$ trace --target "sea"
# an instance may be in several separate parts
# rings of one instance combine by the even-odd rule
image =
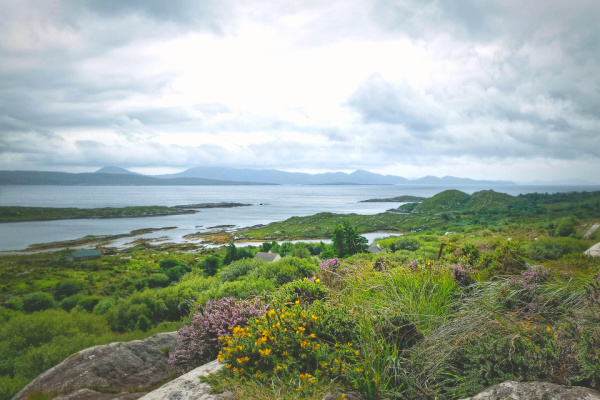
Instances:
[[[251,204],[245,207],[203,209],[194,214],[136,218],[59,220],[11,223],[0,223],[0,252],[25,251],[30,245],[82,238],[89,235],[111,235],[126,234],[137,229],[174,227],[176,228],[117,240],[111,246],[126,247],[135,239],[153,239],[156,243],[167,242],[180,243],[191,242],[198,243],[199,239],[187,239],[183,237],[189,234],[208,231],[216,226],[232,225],[233,229],[284,220],[294,216],[306,216],[324,212],[330,212],[342,214],[353,213],[365,215],[382,213],[403,203],[360,202],[364,200],[389,198],[407,195],[430,197],[444,190],[456,189],[470,194],[477,191],[490,189],[512,195],[528,193],[547,193],[600,190],[600,186],[528,186],[522,185],[500,186],[482,186],[474,185],[453,187],[432,185],[299,185],[251,186],[82,186],[2,185],[0,189],[0,206],[61,207],[93,208],[160,205],[171,206],[204,203],[233,202]],[[370,240],[386,234],[376,232],[365,235]]]

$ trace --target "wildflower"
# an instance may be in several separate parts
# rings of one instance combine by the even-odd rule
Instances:
[[[313,314],[312,313],[311,317],[313,320],[317,320],[319,318]]]
[[[548,325],[546,329],[549,334],[552,330]]]

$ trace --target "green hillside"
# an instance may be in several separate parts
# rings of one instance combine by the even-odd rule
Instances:
[[[446,190],[428,199],[426,199],[420,204],[414,207],[413,213],[424,214],[429,214],[453,212],[478,212],[495,209],[505,209],[511,204],[522,200],[504,193],[499,193],[492,190],[487,190],[476,192],[471,195],[457,190]]]

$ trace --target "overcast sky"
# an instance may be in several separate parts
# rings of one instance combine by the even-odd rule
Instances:
[[[580,179],[600,183],[600,0],[297,0],[292,2],[277,0],[1,0],[0,5],[0,169],[88,172],[110,164],[145,173],[176,172],[194,166],[220,166],[312,172],[365,170],[414,178],[426,175],[448,175],[481,179],[541,180]]]

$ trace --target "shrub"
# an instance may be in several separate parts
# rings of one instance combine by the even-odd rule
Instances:
[[[255,278],[262,277],[268,279],[273,279],[277,284],[281,285],[299,279],[313,275],[316,271],[317,267],[308,260],[306,259],[300,259],[293,257],[287,257],[279,261],[271,263],[264,263],[257,268],[253,270],[249,276]]]
[[[527,252],[530,257],[538,261],[556,260],[567,254],[574,253],[581,253],[587,249],[587,244],[580,240],[569,238],[541,238],[538,240],[533,242],[527,246]]]
[[[45,310],[54,307],[54,301],[53,296],[48,293],[40,292],[35,292],[25,295],[23,298],[23,310],[27,312],[32,312]]]
[[[166,274],[158,273],[157,274],[153,274],[148,277],[148,286],[151,288],[161,287],[165,287],[169,285],[171,280],[170,279]]]
[[[210,276],[214,276],[217,272],[219,268],[221,260],[217,257],[215,256],[211,256],[203,260],[200,264],[199,262],[198,268],[199,268],[204,271],[206,275]]]
[[[302,392],[319,382],[327,382],[331,379],[346,381],[351,366],[358,368],[357,363],[362,353],[353,342],[356,323],[345,308],[338,305],[323,304],[320,300],[308,305],[294,304],[290,306],[275,302],[263,317],[249,320],[247,327],[235,328],[231,337],[222,337],[223,347],[217,359],[228,363],[226,375],[255,379],[267,382],[274,377],[296,387],[296,391]]]
[[[57,282],[54,288],[54,295],[55,299],[59,301],[66,297],[74,295],[85,289],[86,287],[85,283],[73,279],[70,279]]]
[[[284,304],[288,303],[291,304],[311,304],[317,300],[324,300],[328,297],[329,293],[325,287],[318,282],[313,282],[310,280],[304,280],[300,281],[296,281],[285,285],[276,293],[275,297],[278,301]]]
[[[467,242],[461,247],[459,254],[461,257],[461,261],[468,264],[472,266],[479,260],[479,247],[471,242]]]
[[[418,240],[414,238],[410,237],[403,236],[398,239],[397,240],[394,246],[393,250],[402,250],[415,251],[419,249],[420,248],[420,244]]]
[[[79,293],[65,298],[60,302],[60,307],[66,311],[69,311],[75,307],[78,303],[84,296],[83,294]]]
[[[265,263],[265,261],[258,259],[253,258],[251,259],[248,258],[235,261],[220,271],[219,276],[220,280],[224,282],[229,282],[234,281],[240,277],[246,275],[257,268]]]
[[[153,327],[150,321],[146,316],[142,314],[143,315],[139,315],[136,324],[136,330],[141,330],[139,331],[145,332]]]
[[[452,278],[462,287],[466,287],[470,285],[474,282],[473,276],[476,271],[468,265],[460,263],[462,264],[454,264],[449,266],[452,274]]]
[[[93,295],[89,295],[91,296],[86,296],[82,298],[79,301],[77,305],[78,310],[83,310],[91,313],[94,309],[97,304],[103,299],[101,296]]]
[[[221,345],[220,337],[227,337],[231,335],[231,329],[245,326],[246,322],[251,318],[261,317],[266,312],[267,306],[256,300],[237,301],[232,298],[223,298],[219,300],[207,302],[204,309],[198,309],[192,317],[191,325],[185,326],[179,330],[180,343],[176,350],[170,355],[169,364],[176,369],[182,372],[186,372],[215,358],[219,352]]]

